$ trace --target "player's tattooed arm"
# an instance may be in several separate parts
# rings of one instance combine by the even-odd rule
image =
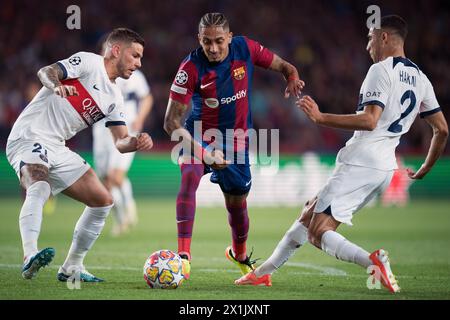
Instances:
[[[168,133],[166,134],[172,135],[173,131],[178,129],[182,129],[181,122],[187,110],[188,106],[172,99],[169,99],[168,105],[166,111],[164,122],[164,130]]]
[[[296,67],[284,60],[280,57],[274,53],[274,57],[270,66],[269,69],[282,73],[287,82],[287,86],[285,90],[285,98],[289,98],[291,95],[295,97],[299,98],[301,91],[305,85],[304,81],[300,79],[299,74]]]
[[[185,145],[185,149],[190,147],[190,150],[198,150],[202,150],[200,144],[196,143],[188,131],[182,127],[181,123],[188,108],[188,106],[169,98],[168,106],[167,107],[164,122],[164,129],[169,136],[171,136],[171,141],[177,141],[180,136]]]
[[[64,73],[60,66],[57,63],[44,67],[39,70],[37,75],[44,86],[51,90],[56,94],[64,98],[68,96],[77,95],[79,94],[74,86],[66,85],[62,85],[61,80],[63,79]]]
[[[181,137],[185,151],[187,149],[191,150],[195,157],[203,161],[214,169],[220,170],[225,168],[230,162],[224,159],[223,153],[219,150],[211,152],[205,150],[198,142],[194,140],[190,133],[182,127],[181,122],[187,110],[187,105],[181,103],[169,98],[169,100],[164,121],[164,129],[171,137],[171,141],[178,141]]]
[[[108,126],[112,134],[115,145],[119,152],[124,153],[132,152],[137,151],[146,151],[150,150],[153,146],[153,142],[150,136],[146,133],[138,133],[135,137],[128,134],[128,128],[124,125],[118,125],[114,126]]]
[[[442,112],[438,112],[425,118],[428,124],[432,127],[433,131],[433,135],[428,152],[427,156],[424,162],[420,168],[417,172],[412,171],[411,169],[407,169],[408,175],[411,179],[421,179],[429,172],[444,150],[446,146],[448,137],[448,125],[444,116]]]

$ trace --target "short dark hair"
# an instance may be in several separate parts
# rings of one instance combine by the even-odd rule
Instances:
[[[126,28],[117,28],[113,30],[108,34],[108,35],[105,42],[113,42],[120,41],[124,42],[129,43],[135,42],[140,44],[144,47],[145,46],[145,42],[143,38],[136,32],[130,29]]]
[[[204,15],[202,17],[199,24],[199,32],[201,28],[213,27],[221,27],[225,30],[229,30],[229,23],[227,19],[224,14],[216,12],[214,13],[207,13]]]
[[[406,21],[401,17],[397,15],[386,15],[388,16],[383,16],[381,19],[381,29],[385,29],[396,33],[401,37],[403,41],[406,39],[408,32],[408,27]]]

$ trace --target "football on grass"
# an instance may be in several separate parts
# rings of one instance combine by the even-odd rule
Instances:
[[[183,274],[182,261],[181,257],[176,253],[170,250],[159,250],[150,255],[145,262],[143,270],[144,278],[150,288],[159,288],[163,289],[170,288],[175,289],[181,285],[185,278]]]

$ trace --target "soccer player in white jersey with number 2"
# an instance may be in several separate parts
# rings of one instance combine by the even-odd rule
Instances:
[[[85,204],[86,208],[76,224],[72,243],[65,262],[60,268],[57,275],[59,281],[68,281],[74,273],[84,282],[99,282],[104,281],[85,270],[83,263],[84,258],[102,231],[107,216],[113,204],[111,195],[99,180],[94,172],[84,160],[65,146],[65,142],[83,129],[104,118],[111,132],[118,150],[123,153],[151,149],[153,143],[149,135],[144,132],[130,137],[124,119],[123,98],[115,80],[119,77],[127,79],[140,66],[144,48],[144,40],[132,30],[121,28],[112,31],[107,38],[108,47],[104,57],[93,53],[83,52],[76,53],[69,58],[40,69],[38,75],[43,87],[24,110],[16,121],[8,138],[6,153],[9,162],[17,173],[21,184],[26,190],[26,197],[20,212],[19,222],[24,254],[24,263],[21,275],[26,279],[34,278],[40,268],[49,264],[55,255],[54,248],[46,248],[39,251],[37,243],[41,227],[43,207],[51,192],[54,196],[60,192]]]
[[[338,153],[334,172],[315,198],[307,202],[299,219],[292,225],[267,261],[252,272],[235,281],[239,285],[271,285],[270,275],[288,260],[295,250],[308,241],[316,247],[341,260],[358,264],[364,268],[373,267],[374,276],[392,293],[399,292],[400,288],[391,269],[387,253],[383,248],[370,253],[342,237],[336,230],[341,223],[351,225],[352,215],[388,186],[396,166],[395,150],[402,135],[407,132],[418,114],[433,128],[433,136],[427,156],[423,164],[417,172],[409,170],[408,174],[411,179],[421,179],[429,172],[445,148],[448,134],[448,126],[435,96],[433,88],[427,77],[415,64],[404,56],[404,43],[407,33],[407,25],[401,17],[393,15],[381,18],[381,29],[369,29],[367,49],[374,63],[369,70],[361,88],[358,108],[356,114],[341,115],[321,113],[315,101],[309,96],[302,97],[297,104],[313,122],[325,126],[356,131],[353,136]]]

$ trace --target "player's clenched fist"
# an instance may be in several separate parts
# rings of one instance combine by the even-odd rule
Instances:
[[[136,140],[137,138],[136,150],[141,151],[145,151],[150,150],[153,146],[153,142],[150,136],[146,133],[139,133],[138,135],[137,133]]]
[[[67,85],[61,85],[54,88],[54,93],[62,97],[63,98],[65,98],[69,96],[77,96],[79,95],[75,86]]]

